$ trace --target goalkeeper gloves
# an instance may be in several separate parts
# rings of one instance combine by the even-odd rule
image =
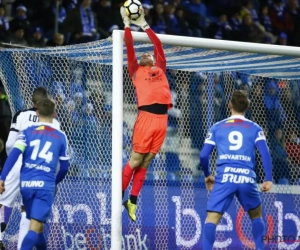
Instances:
[[[142,9],[141,12],[141,16],[136,20],[130,20],[131,23],[136,25],[140,27],[145,31],[146,29],[150,28],[150,27],[146,21],[144,15],[144,9]]]
[[[120,11],[120,13],[122,17],[125,28],[130,27],[130,20],[128,16],[127,17],[125,7],[121,6]]]

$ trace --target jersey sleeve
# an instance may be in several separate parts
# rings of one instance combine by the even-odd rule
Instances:
[[[256,145],[258,141],[262,140],[266,141],[266,138],[263,131],[261,127],[257,126],[257,130],[255,140]]]
[[[154,57],[156,62],[156,66],[160,67],[163,71],[165,74],[166,72],[166,60],[163,48],[160,40],[151,28],[149,28],[145,30],[145,31],[152,42],[154,46]]]
[[[14,148],[18,148],[19,149],[23,152],[24,152],[27,146],[26,138],[25,133],[27,132],[23,131],[25,132],[20,132],[14,145]]]
[[[215,138],[215,127],[213,126],[208,132],[206,138],[204,142],[204,144],[207,144],[216,145]]]
[[[70,159],[68,151],[68,142],[65,134],[63,134],[62,137],[62,142],[63,140],[61,147],[59,158],[59,160],[61,160],[66,161]]]
[[[139,66],[137,60],[135,52],[133,45],[133,40],[130,28],[125,28],[124,36],[124,40],[126,47],[127,53],[128,69],[130,77],[132,78],[134,75]]]
[[[20,119],[22,115],[21,116],[22,112],[23,111],[18,111],[13,117],[11,124],[10,131],[17,132],[19,132],[21,130],[20,123]]]

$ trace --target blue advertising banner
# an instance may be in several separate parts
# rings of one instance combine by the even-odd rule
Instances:
[[[184,185],[178,181],[177,185],[155,185],[147,181],[142,191],[137,211],[138,219],[136,223],[129,222],[127,211],[123,211],[123,229],[122,250],[152,250],[201,249],[202,233],[206,215],[207,192],[202,185]],[[65,182],[61,184],[47,228],[50,249],[99,249],[110,250],[110,225],[111,195],[109,190],[110,180],[99,185],[99,182],[88,180],[85,186],[84,180]],[[270,193],[263,195],[264,207],[264,219],[267,225],[267,232],[263,239],[267,245],[267,249],[300,249],[300,218],[295,209],[296,204],[299,205],[300,196],[296,194],[282,194]],[[224,215],[220,224],[217,228],[217,235],[215,247],[226,249],[242,249],[246,247],[250,249],[254,247],[251,234],[251,222],[247,216],[235,200]],[[8,228],[7,234],[12,234],[10,238],[17,233]]]

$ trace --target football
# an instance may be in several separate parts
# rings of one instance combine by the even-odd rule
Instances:
[[[127,16],[132,20],[136,20],[141,16],[142,4],[137,0],[127,0],[124,4],[124,5],[126,12]]]

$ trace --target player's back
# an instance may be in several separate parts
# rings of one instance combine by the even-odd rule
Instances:
[[[212,138],[207,138],[206,142],[210,140],[216,145],[217,151],[217,172],[220,176],[224,173],[234,173],[240,175],[244,175],[256,178],[256,175],[254,171],[255,167],[255,143],[261,139],[265,139],[261,128],[255,123],[247,119],[242,116],[233,116],[229,118],[224,120],[217,123],[213,126],[209,135]]]
[[[23,162],[21,170],[21,188],[34,188],[55,189],[56,169],[59,159],[64,160],[64,156],[66,155],[67,141],[65,134],[61,131],[55,128],[55,125],[46,123],[39,123],[34,126],[32,126],[23,131],[22,138],[25,148],[23,155]]]

